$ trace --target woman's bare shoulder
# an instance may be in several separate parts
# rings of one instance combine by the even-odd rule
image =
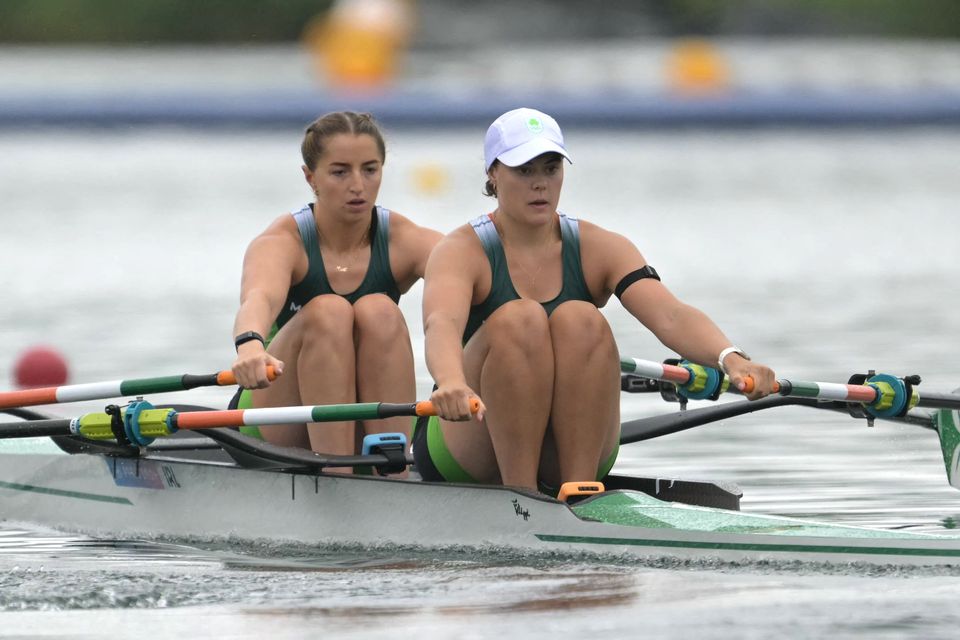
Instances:
[[[607,229],[595,223],[584,220],[579,220],[579,229],[582,244],[599,247],[618,248],[626,248],[634,245],[631,241],[621,233]]]
[[[300,233],[295,218],[289,213],[285,213],[276,218],[259,234],[251,241],[247,251],[254,250],[262,246],[268,246],[275,250],[279,248],[292,250],[301,248]]]
[[[455,228],[442,239],[441,243],[458,249],[474,248],[479,249],[483,248],[478,238],[471,225],[468,223]]]
[[[390,223],[391,237],[404,236],[414,236],[418,238],[427,238],[436,241],[443,235],[431,227],[416,223],[412,219],[393,210],[388,210],[390,214]]]
[[[433,251],[438,260],[446,261],[451,260],[455,262],[469,260],[483,256],[483,248],[470,224],[463,224],[441,238]]]
[[[293,215],[288,212],[280,215],[273,220],[267,227],[261,235],[266,234],[278,234],[282,233],[299,235],[299,231],[297,223]]]

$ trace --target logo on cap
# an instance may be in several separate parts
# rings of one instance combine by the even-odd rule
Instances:
[[[543,131],[543,125],[539,118],[532,117],[527,120],[526,126],[531,133],[538,134]]]

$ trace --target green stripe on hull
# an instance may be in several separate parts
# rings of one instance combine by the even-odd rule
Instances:
[[[800,520],[790,518],[668,503],[642,493],[613,491],[572,506],[574,513],[582,519],[630,527],[667,529],[692,532],[768,535],[774,535],[782,538],[797,537],[865,540],[869,539],[922,540],[938,539],[935,535],[878,529],[871,529]],[[950,536],[949,540],[955,541],[960,549],[960,537]]]
[[[132,502],[126,498],[96,494],[55,489],[45,487],[0,481],[0,488],[26,492],[93,501],[128,505],[132,506]]]
[[[774,543],[759,543],[713,542],[619,538],[567,535],[535,534],[536,538],[544,542],[554,542],[574,544],[588,544],[612,546],[640,546],[658,548],[675,548],[744,551],[762,551],[790,553],[850,554],[889,556],[934,557],[960,557],[960,549],[939,549],[841,546]]]

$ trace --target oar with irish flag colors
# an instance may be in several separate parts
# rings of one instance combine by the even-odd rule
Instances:
[[[71,435],[78,435],[91,440],[126,440],[135,445],[146,446],[158,437],[171,435],[181,429],[202,429],[223,427],[260,426],[295,423],[328,422],[355,420],[373,420],[404,416],[436,416],[436,410],[430,401],[407,403],[363,403],[265,408],[238,410],[220,410],[181,412],[168,408],[156,408],[147,401],[139,400],[110,412],[96,412],[74,418],[33,420],[0,424],[0,439]],[[470,409],[475,414],[479,409],[479,400],[473,398]]]
[[[158,393],[183,391],[200,387],[215,386],[229,386],[237,384],[234,374],[226,370],[215,373],[199,375],[189,374],[91,383],[27,389],[0,393],[0,409],[120,397],[132,397]],[[271,381],[277,377],[273,367],[268,367],[267,376]]]
[[[761,409],[797,404],[810,407],[831,409],[841,406],[858,404],[869,421],[875,418],[902,420],[929,428],[938,434],[948,479],[953,487],[960,489],[960,393],[919,392],[916,387],[920,377],[899,378],[886,374],[870,374],[855,377],[860,384],[815,382],[780,379],[775,382],[774,391],[782,397],[773,396],[752,403],[734,403],[658,417],[642,424],[623,423],[621,442],[632,442],[668,434]],[[621,371],[647,378],[675,383],[678,394],[692,399],[716,398],[723,392],[741,393],[730,385],[729,379],[717,370],[684,361],[674,365],[639,359],[621,357]],[[931,414],[915,415],[909,411],[916,407],[937,409]],[[753,379],[747,378],[745,392],[752,389]]]
[[[919,392],[916,387],[920,379],[915,377],[901,378],[886,374],[873,374],[864,377],[863,384],[847,384],[780,379],[775,382],[773,391],[783,396],[862,404],[868,415],[880,418],[903,416],[912,408],[919,407],[942,409],[960,409],[960,394]],[[678,393],[690,399],[715,398],[725,392],[742,393],[734,387],[730,387],[730,379],[715,369],[684,361],[674,365],[639,359],[621,357],[621,371],[652,379],[672,382],[677,385]],[[744,392],[749,393],[753,387],[753,380],[747,377]]]

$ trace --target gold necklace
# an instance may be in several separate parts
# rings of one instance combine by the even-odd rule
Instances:
[[[516,263],[526,275],[530,281],[531,287],[535,287],[536,279],[543,267],[543,261],[532,275],[530,272],[520,261],[515,259]]]
[[[356,250],[348,255],[349,259],[344,261],[343,264],[335,264],[336,271],[343,273],[347,272],[353,267],[356,262],[357,258],[362,251],[363,245],[361,244]]]
[[[348,272],[353,267],[367,240],[370,232],[369,228],[360,243],[352,252],[347,255],[348,260],[344,260],[342,263],[334,265],[337,272],[342,273]],[[323,235],[320,233],[319,224],[315,222],[319,239],[322,240]]]
[[[521,261],[515,256],[514,259],[517,266],[519,266],[530,281],[530,286],[535,288],[536,280],[543,268],[544,264],[543,260],[540,261],[539,265],[535,271],[532,274]],[[536,249],[539,252],[550,243],[553,238],[553,232],[551,228],[551,233],[543,243]],[[507,241],[501,230],[501,237],[503,243],[506,247]]]

